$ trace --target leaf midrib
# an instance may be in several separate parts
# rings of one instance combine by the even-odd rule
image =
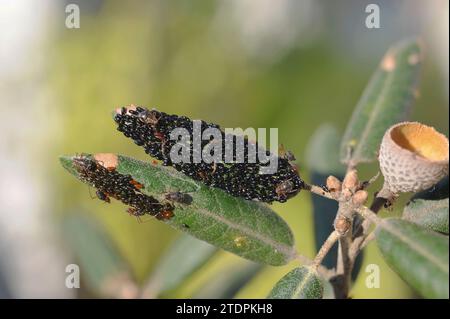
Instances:
[[[247,227],[233,222],[219,215],[213,213],[205,209],[201,208],[196,210],[199,213],[203,214],[203,215],[213,219],[220,223],[224,224],[233,229],[235,229],[244,234],[261,242],[262,242],[280,252],[289,260],[295,257],[296,253],[294,248],[290,246],[280,243],[271,239],[271,238],[267,237],[260,233],[258,233]]]
[[[397,70],[393,70],[389,72],[387,71],[380,71],[383,72],[388,72],[386,79],[383,83],[381,91],[376,100],[374,104],[373,111],[372,115],[370,116],[359,140],[357,147],[355,151],[355,155],[351,156],[354,158],[358,156],[356,156],[357,154],[361,161],[369,161],[370,159],[365,156],[362,156],[362,149],[363,147],[361,141],[366,140],[369,133],[372,129],[373,125],[377,118],[380,111],[379,105],[385,101],[387,93],[385,92],[390,88],[392,80],[395,76],[394,72]]]
[[[307,269],[308,271],[307,275],[303,277],[303,279],[295,290],[293,295],[292,295],[291,299],[297,299],[296,296],[300,294],[300,293],[304,288],[309,280],[314,274],[312,270],[311,269]]]
[[[434,255],[428,253],[427,249],[418,244],[414,242],[406,235],[390,224],[385,221],[383,221],[377,225],[381,227],[381,228],[389,232],[393,235],[397,236],[398,239],[403,242],[408,246],[409,246],[420,255],[421,255],[432,262],[446,274],[449,275],[448,265],[442,263],[441,260]]]

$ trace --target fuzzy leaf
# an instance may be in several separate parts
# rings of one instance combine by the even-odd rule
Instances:
[[[376,237],[378,246],[389,266],[398,273],[398,275],[423,296],[427,298],[449,298],[449,244],[448,237],[442,235],[428,230],[413,223],[395,218],[390,218],[382,221],[376,228]]]
[[[280,280],[273,288],[268,297],[270,299],[321,299],[323,296],[323,284],[316,270],[308,266],[302,266],[291,271]]]
[[[405,208],[403,214],[403,219],[410,221],[435,231],[447,234],[449,233],[449,198],[445,199],[435,201],[433,200],[416,199],[411,201]]]
[[[159,261],[151,277],[145,286],[143,294],[146,297],[154,297],[160,294],[175,288],[196,271],[208,262],[217,252],[217,248],[205,242],[188,235],[183,234],[168,248],[166,252]]]
[[[273,265],[284,265],[296,256],[293,235],[288,225],[274,212],[267,205],[233,197],[218,189],[208,187],[187,177],[171,168],[136,160],[122,156],[118,156],[117,172],[130,175],[137,181],[144,185],[143,192],[154,197],[160,201],[165,201],[165,195],[169,192],[177,191],[189,193],[194,201],[188,205],[175,203],[174,217],[164,222],[175,228],[218,247],[253,261]],[[78,175],[73,167],[71,157],[62,157],[61,162],[66,169],[77,177]]]
[[[394,124],[406,119],[410,107],[414,99],[416,86],[418,79],[422,56],[421,47],[417,41],[411,40],[399,43],[387,52],[363,93],[356,107],[348,125],[341,144],[340,156],[343,163],[355,165],[362,162],[370,162],[376,159],[379,146],[385,131]]]

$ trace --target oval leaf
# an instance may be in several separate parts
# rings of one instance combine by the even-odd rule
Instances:
[[[429,298],[449,298],[449,244],[448,237],[430,231],[413,223],[395,218],[384,219],[377,227],[376,232],[377,244],[385,259],[389,266],[397,272],[399,276],[423,296]]]
[[[192,298],[197,299],[229,299],[235,297],[239,290],[243,288],[262,268],[262,265],[244,260],[240,260],[244,262],[231,264],[223,269],[219,276],[216,275],[212,278],[197,291],[193,294]]]
[[[449,199],[448,198],[441,200],[432,200],[416,199],[411,201],[405,208],[403,214],[403,219],[410,221],[427,228],[442,233],[449,234]]]
[[[93,220],[78,214],[64,218],[63,224],[64,236],[79,262],[82,275],[87,281],[88,286],[102,296],[108,297],[127,298],[137,297],[138,289],[133,280],[128,266],[100,225]]]
[[[144,297],[154,297],[169,290],[174,289],[186,279],[210,260],[219,249],[205,242],[184,234],[176,239],[174,243],[168,248],[166,252],[160,260],[144,289],[143,294]]]
[[[421,47],[417,41],[405,41],[392,48],[387,52],[370,81],[357,105],[345,132],[341,147],[340,156],[342,162],[353,165],[363,162],[370,162],[376,159],[379,146],[382,138],[386,130],[395,123],[405,120],[409,109],[413,102],[422,58]]]
[[[122,156],[118,156],[117,172],[131,175],[135,180],[144,185],[143,192],[154,197],[160,201],[164,201],[167,193],[176,191],[188,193],[193,199],[191,204],[175,204],[174,217],[164,221],[173,227],[216,246],[250,260],[271,265],[284,265],[296,257],[293,235],[288,225],[274,212],[267,205],[233,197],[218,189],[209,188],[201,183],[193,180],[171,168],[136,160]],[[77,177],[79,177],[72,164],[72,157],[62,157],[61,162],[66,169]]]
[[[316,270],[308,266],[302,266],[291,271],[286,275],[277,283],[269,294],[268,298],[273,299],[321,299],[323,295],[323,284]]]
[[[340,134],[334,126],[330,124],[323,124],[318,127],[310,139],[306,151],[306,162],[311,171],[313,171],[322,175],[329,175],[344,176],[346,169],[339,161],[339,147],[341,140]]]

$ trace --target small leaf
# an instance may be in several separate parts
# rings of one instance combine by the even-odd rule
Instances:
[[[263,265],[243,260],[245,261],[238,264],[235,263],[226,267],[217,277],[217,275],[212,278],[195,293],[191,298],[198,299],[226,299],[233,298],[238,292],[242,288],[262,269]]]
[[[421,47],[417,41],[406,41],[400,43],[389,50],[384,57],[379,67],[371,79],[356,107],[348,125],[341,144],[340,157],[343,163],[355,165],[362,162],[370,162],[376,159],[378,149],[385,131],[392,125],[405,119],[415,96],[416,85],[418,80],[422,56]]]
[[[291,271],[280,280],[273,288],[268,297],[270,299],[321,299],[323,295],[323,284],[316,270],[308,266],[302,266]]]
[[[174,218],[163,221],[173,227],[211,244],[253,261],[277,266],[286,264],[296,256],[293,235],[288,225],[274,212],[267,205],[234,197],[219,189],[211,188],[191,179],[171,168],[155,164],[147,163],[122,156],[118,156],[117,173],[131,175],[133,179],[144,185],[143,192],[156,198],[161,202],[166,200],[165,195],[169,192],[177,191],[187,193],[193,198],[192,203],[188,205],[175,203]],[[77,177],[77,173],[73,166],[71,157],[61,157],[61,163],[66,169]]]
[[[411,201],[405,208],[403,214],[403,219],[410,221],[427,228],[435,231],[447,234],[449,233],[449,198],[435,201],[431,200],[417,199]]]
[[[306,153],[306,162],[311,171],[322,174],[341,176],[345,174],[345,168],[339,161],[339,148],[341,137],[336,128],[330,124],[323,124],[318,127],[308,142]]]
[[[128,266],[113,244],[100,226],[94,220],[84,217],[79,214],[72,216],[66,217],[63,222],[64,235],[71,248],[80,264],[80,271],[83,278],[87,280],[87,285],[99,294],[106,297],[129,298],[137,297],[138,289],[133,280]]]
[[[172,289],[174,289],[191,275],[205,264],[217,253],[218,249],[211,245],[188,235],[183,234],[170,246],[160,260],[144,289],[143,293],[144,297],[154,297]]]
[[[376,237],[378,246],[389,266],[396,271],[398,275],[423,296],[427,298],[449,298],[449,244],[448,237],[439,234],[428,230],[413,223],[399,219],[393,218],[389,218],[382,221],[376,228]]]

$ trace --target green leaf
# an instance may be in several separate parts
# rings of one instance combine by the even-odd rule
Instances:
[[[409,40],[399,43],[388,51],[370,81],[356,107],[348,125],[341,144],[340,156],[343,163],[354,165],[363,162],[370,162],[376,159],[378,149],[385,131],[395,123],[405,120],[415,96],[416,85],[418,80],[422,56],[421,47],[417,41]]]
[[[316,270],[308,266],[302,266],[291,271],[280,280],[273,288],[268,297],[270,299],[321,299],[323,295],[323,286],[322,281]]]
[[[449,244],[448,237],[442,235],[428,230],[413,223],[399,219],[394,218],[390,218],[382,221],[376,228],[376,237],[378,246],[389,266],[396,271],[398,275],[423,296],[427,298],[449,298]]]
[[[143,295],[147,297],[154,297],[175,288],[184,282],[190,276],[208,262],[217,252],[217,248],[205,242],[199,240],[191,236],[183,234],[170,246],[160,260],[144,289]]]
[[[427,228],[442,233],[449,234],[449,198],[435,201],[433,200],[416,199],[411,201],[405,208],[403,212],[403,219],[410,221]]]
[[[245,286],[263,267],[261,264],[257,264],[249,261],[245,261],[242,263],[229,265],[228,267],[224,268],[220,275],[217,275],[212,278],[197,291],[193,294],[192,298],[197,299],[226,299],[233,298],[239,290]]]
[[[318,127],[310,139],[306,151],[306,162],[310,170],[323,175],[332,175],[341,176],[345,174],[345,168],[339,161],[339,146],[341,141],[341,137],[338,131],[333,125],[326,123]]]
[[[137,181],[144,185],[143,192],[156,198],[161,201],[165,201],[165,193],[176,191],[189,193],[193,200],[190,205],[180,204],[175,204],[174,217],[163,222],[175,228],[218,247],[253,261],[273,265],[284,265],[296,257],[293,235],[288,225],[274,212],[267,205],[234,197],[216,188],[210,188],[199,182],[193,180],[171,168],[136,160],[122,156],[118,156],[118,165],[116,169],[120,174],[129,174]],[[71,157],[61,157],[61,164],[77,177],[77,172],[73,169]]]
[[[100,295],[106,297],[116,297],[120,298],[129,297],[136,297],[138,289],[133,280],[128,266],[100,225],[91,219],[77,213],[65,218],[62,225],[65,237],[79,264],[82,277],[90,288]]]

